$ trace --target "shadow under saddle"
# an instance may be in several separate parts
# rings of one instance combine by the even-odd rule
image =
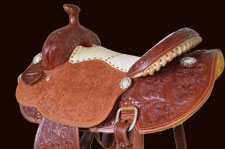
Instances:
[[[80,10],[77,6],[65,4],[63,9],[69,14],[70,20],[70,24],[55,31],[50,34],[45,42],[41,53],[37,54],[34,58],[32,63],[18,78],[18,86],[16,90],[16,97],[19,104],[21,112],[25,119],[33,123],[38,123],[39,125],[34,145],[34,149],[69,149],[90,148],[94,137],[95,137],[103,148],[144,148],[144,134],[154,133],[168,129],[173,127],[177,149],[187,148],[183,126],[182,124],[196,112],[206,101],[210,96],[215,80],[222,74],[224,67],[224,61],[222,53],[219,49],[203,50],[198,50],[191,53],[187,52],[202,41],[202,39],[197,32],[189,28],[183,28],[169,35],[157,44],[141,57],[119,53],[102,47],[99,39],[97,35],[79,24],[78,15]],[[79,140],[79,131],[84,131],[83,136]]]

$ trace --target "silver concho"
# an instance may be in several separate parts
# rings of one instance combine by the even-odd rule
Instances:
[[[197,61],[197,59],[193,57],[185,57],[181,59],[180,62],[183,66],[188,67],[192,67]]]
[[[33,64],[35,64],[39,63],[42,59],[42,55],[43,54],[39,53],[33,58]]]
[[[19,83],[20,79],[21,81],[22,74],[20,74],[17,79],[17,83]]]
[[[120,88],[122,89],[126,89],[130,86],[132,81],[131,82],[131,78],[127,77],[126,77],[122,79],[120,83]]]
[[[46,78],[46,81],[49,81],[50,79],[50,77],[48,75]]]

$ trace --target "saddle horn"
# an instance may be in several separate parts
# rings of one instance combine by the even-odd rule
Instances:
[[[71,27],[75,27],[79,25],[80,25],[79,22],[79,16],[80,8],[77,6],[69,4],[64,4],[63,6],[64,10],[68,13],[69,17],[69,22]]]

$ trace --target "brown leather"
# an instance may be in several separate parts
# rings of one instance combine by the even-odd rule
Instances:
[[[67,126],[57,123],[50,121],[45,118],[43,118],[39,126],[36,136],[35,140],[34,149],[49,149],[53,148],[68,149],[78,149],[80,148],[79,137],[79,132],[77,127],[71,127]]]
[[[51,148],[70,149],[91,149],[91,146],[93,139],[94,138],[92,133],[88,132],[84,132],[80,142],[79,141],[79,134],[78,127],[70,127],[65,125],[61,125],[53,122],[44,118],[40,125],[36,136],[34,149],[47,149]]]
[[[19,104],[20,110],[24,118],[28,121],[32,123],[36,123],[39,124],[43,118],[42,114],[35,108],[33,107],[31,107],[20,105]]]
[[[115,147],[116,141],[115,143],[115,138],[113,134],[109,134],[103,133],[102,135],[102,139],[101,141],[100,134],[99,133],[95,133],[95,138],[96,140],[99,144],[99,146],[100,144],[102,148],[107,149],[112,149]]]
[[[80,148],[83,149],[91,149],[91,147],[94,137],[93,133],[88,132],[84,132],[80,142]]]
[[[121,80],[125,77],[125,73],[117,70],[106,63],[102,61],[98,60],[94,60],[90,61],[86,61],[81,63],[73,64],[68,62],[61,67],[50,72],[46,72],[40,80],[36,83],[30,86],[26,84],[21,80],[18,85],[16,93],[17,100],[21,105],[36,107],[40,111],[42,115],[49,119],[53,121],[72,126],[85,127],[91,127],[96,125],[100,123],[107,118],[113,107],[117,99],[125,90],[121,89],[119,85]],[[46,76],[50,76],[50,80],[46,81]]]
[[[128,76],[132,76],[142,71],[176,46],[188,39],[199,35],[194,30],[187,28],[179,30],[166,38],[151,49],[132,66],[127,74],[116,69],[101,60],[91,60],[74,64],[68,62],[69,57],[76,46],[80,45],[89,47],[93,44],[100,45],[99,37],[91,31],[80,25],[78,19],[79,8],[75,6],[66,4],[63,9],[69,14],[70,20],[70,24],[51,33],[45,42],[42,51],[43,60],[37,64],[31,64],[23,74],[16,91],[17,101],[21,104],[20,108],[23,115],[29,122],[40,123],[37,133],[34,147],[35,149],[50,148],[80,148],[79,135],[78,127],[83,127],[79,130],[99,133],[102,132],[114,134],[116,142],[116,148],[144,148],[143,143],[144,139],[142,134],[156,132],[175,127],[174,131],[177,147],[180,148],[185,147],[185,139],[183,127],[178,126],[194,114],[206,101],[210,95],[215,81],[222,73],[224,65],[224,60],[221,51],[217,49],[197,51],[177,58],[163,68],[153,76],[142,77],[133,79],[130,88],[122,90],[119,85],[122,78]],[[135,106],[138,110],[138,118],[134,129],[130,132],[127,131],[131,123],[126,123],[124,119],[133,119],[134,115],[133,111],[124,111],[120,113],[120,121],[115,123],[116,112],[120,109],[130,105]],[[81,142],[82,147],[90,148],[93,137],[91,133],[85,132]],[[197,59],[197,63],[187,67],[180,63],[181,57],[191,56]],[[103,135],[103,144],[109,146],[113,139],[110,135]]]
[[[181,125],[177,126],[174,128],[173,129],[176,146],[176,149],[187,149],[187,145],[186,141],[184,127],[182,123]]]
[[[39,80],[42,76],[43,74],[42,70],[41,65],[40,63],[36,64],[33,64],[28,67],[22,75],[22,79],[26,84],[30,85],[34,83]]]
[[[183,80],[189,80],[187,81],[182,83],[182,85],[188,86],[188,82],[190,82],[193,87],[192,89],[187,91],[189,94],[185,92],[182,94],[197,102],[195,106],[196,106],[195,109],[198,109],[203,105],[199,103],[204,103],[207,99],[204,95],[203,97],[205,98],[199,98],[195,97],[196,99],[188,95],[197,95],[192,91],[195,90],[200,87],[199,86],[194,84],[195,82],[200,83],[198,82],[205,84],[207,89],[208,86],[210,92],[210,89],[213,85],[208,84],[206,80],[214,82],[215,78],[215,74],[217,59],[217,54],[221,51],[217,50],[205,50],[201,51],[197,51],[187,56],[192,56],[197,58],[198,61],[197,66],[196,64],[194,68],[186,68],[179,66],[179,62],[181,58],[179,58],[175,60],[165,68],[164,68],[153,77],[149,77],[145,78],[147,81],[147,83],[151,83],[151,85],[155,87],[157,86],[153,83],[150,82],[156,82],[157,78],[164,77],[162,76],[167,76],[167,80],[171,80],[170,77],[169,73],[173,73],[178,72],[179,75],[175,75],[178,82],[179,83],[181,83],[178,76],[182,76]],[[115,118],[111,114],[115,115],[116,111],[117,110],[119,106],[132,104],[132,102],[141,104],[141,100],[137,100],[140,96],[133,96],[137,98],[137,99],[135,100],[128,98],[131,89],[130,89],[125,93],[124,93],[118,101],[119,101],[115,106],[109,117],[109,118],[96,128],[94,128],[95,132],[99,132],[97,131],[104,132],[113,132],[112,130],[115,126],[114,127],[114,122]],[[140,89],[138,82],[137,80],[141,81],[142,79],[136,79],[134,83],[133,88],[137,88],[135,87],[136,83]],[[140,112],[138,117],[143,117],[146,115],[140,116],[145,112]],[[143,132],[144,131],[139,129],[138,125],[137,124],[136,128],[143,133]],[[129,117],[129,114],[123,113],[124,117],[128,115]],[[198,90],[198,95],[202,95],[200,91]],[[197,75],[198,76],[204,78],[202,79],[198,79]],[[202,92],[204,92],[204,88],[201,84],[202,88]],[[177,102],[182,105],[182,101],[180,103],[179,100],[175,102]],[[154,131],[150,129],[147,131],[155,132],[155,129]],[[28,107],[25,109],[32,109],[34,108]],[[29,111],[25,113],[33,113],[28,110],[26,111]],[[192,79],[188,78],[188,76],[192,76]],[[142,121],[138,121],[138,123],[142,124]],[[151,95],[157,96],[157,94],[153,94]],[[92,128],[91,127],[90,131],[94,130]],[[138,143],[133,142],[134,145]],[[205,94],[208,92],[206,89]],[[34,113],[38,112],[37,111],[36,109]],[[149,90],[152,87],[148,87]],[[188,105],[193,105],[193,103],[192,103]],[[139,108],[139,111],[141,111],[141,108]],[[111,122],[107,120],[111,119]],[[203,100],[204,101],[199,101],[199,100]],[[183,107],[185,110],[184,106],[180,106]],[[207,61],[203,60],[207,59]],[[152,80],[152,79],[156,79],[156,80]],[[144,96],[145,98],[148,96]],[[136,140],[138,139],[134,139],[134,141]],[[184,84],[187,83],[187,85]],[[141,145],[141,143],[138,144]],[[177,69],[172,69],[175,68]],[[167,83],[166,81],[165,84]],[[166,87],[161,87],[164,88]],[[134,95],[136,94],[131,94]],[[25,110],[20,110],[23,111]],[[185,112],[188,113],[190,112]],[[184,116],[186,115],[181,115]],[[146,119],[148,118],[147,116]],[[135,134],[134,137],[136,136]]]
[[[98,143],[103,147],[101,148],[112,149],[115,145],[115,139],[114,135],[117,134],[120,139],[121,136],[119,135],[123,135],[125,134],[121,134],[121,132],[117,133],[115,131],[113,136],[113,134],[109,134],[103,133],[102,136],[102,140],[101,142],[99,134],[98,137],[96,139]],[[144,135],[139,133],[135,128],[132,133],[133,133],[133,135],[132,140],[128,140],[132,145],[133,143],[132,148],[135,149],[144,149]],[[122,146],[123,146],[122,142],[119,142],[119,140],[117,140],[117,148],[121,147]],[[130,126],[125,124],[123,125],[126,127],[128,127]],[[127,128],[122,130],[127,131]],[[127,138],[126,137],[125,135],[125,138],[126,139],[129,139]],[[124,132],[126,133],[128,132]],[[117,137],[116,139],[118,139]]]
[[[122,94],[115,106],[115,110],[113,110],[108,118],[102,124],[88,130],[98,132],[108,132],[112,133],[115,126],[115,117],[118,107],[132,105],[134,104],[138,109],[139,112],[136,127],[139,132],[143,134],[156,132],[171,128],[182,122],[186,120],[196,112],[207,100],[212,90],[215,80],[216,67],[219,50],[216,49],[212,50],[203,50],[194,52],[184,56],[182,56],[174,60],[165,67],[163,68],[152,77],[151,76],[135,79],[132,87]],[[184,67],[180,64],[181,57],[191,56],[197,58],[197,64],[193,67],[188,68]],[[125,118],[133,117],[133,113],[127,112],[123,112],[121,116]]]
[[[97,35],[79,24],[78,16],[80,9],[79,7],[73,5],[65,4],[64,6],[64,10],[69,14],[70,20],[70,24],[62,28],[56,30],[49,35],[45,42],[43,46],[42,53],[42,60],[41,62],[36,64],[32,64],[22,75],[22,79],[26,84],[31,85],[35,83],[37,81],[42,77],[42,68],[46,70],[51,70],[55,68],[60,65],[64,64],[69,58],[71,54],[75,47],[80,45],[84,46],[89,47],[93,45],[99,45],[101,44],[99,39]]]
[[[144,134],[140,134],[136,129],[133,129],[133,149],[144,149]]]
[[[74,127],[75,131],[74,134],[75,132],[74,137],[74,143],[75,149],[80,149],[80,142],[79,135],[79,131],[78,127]],[[63,140],[64,138],[66,136],[63,136]],[[65,133],[68,134],[68,133],[69,132]],[[66,146],[65,148],[67,148]]]
[[[117,123],[116,124],[114,130],[114,134],[116,141],[116,149],[128,149],[132,148],[133,145],[132,138],[131,139],[132,135],[128,132],[128,130],[130,126],[130,124],[123,122],[119,122]]]
[[[133,76],[138,73],[142,71],[152,64],[161,57],[169,51],[180,44],[186,40],[195,36],[199,35],[197,32],[189,28],[183,28],[171,34],[167,37],[157,44],[152,48],[145,54],[134,64],[132,66],[129,70],[127,76]]]
[[[109,134],[103,133],[102,136],[102,142],[106,148],[111,148],[115,146],[115,139],[113,134]]]
[[[49,35],[45,42],[43,46],[42,53],[43,56],[42,65],[45,70],[50,70],[66,62],[69,58],[72,52],[76,46],[80,45],[88,47],[90,47],[92,44],[99,45],[101,44],[99,39],[97,35],[88,29],[87,29],[79,24],[78,15],[80,10],[77,6],[66,4],[64,6],[64,10],[69,14],[70,20],[70,24],[62,28],[56,30]]]

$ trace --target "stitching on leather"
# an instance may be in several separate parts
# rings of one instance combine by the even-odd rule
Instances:
[[[188,111],[190,112],[187,112],[181,115],[177,118],[166,123],[158,125],[159,126],[144,128],[140,128],[138,122],[137,125],[134,127],[137,127],[138,130],[146,130],[159,128],[167,125],[170,124],[170,126],[163,128],[160,130],[151,131],[143,132],[144,133],[151,133],[160,131],[171,128],[174,126],[176,126],[177,123],[181,123],[182,121],[182,123],[192,116],[195,113],[201,108],[208,99],[210,94],[213,88],[213,86],[207,86],[209,87],[204,90],[208,92],[208,94],[204,96],[206,97],[202,97],[206,99],[202,100],[194,105],[191,110]],[[216,63],[216,58],[214,57],[216,57],[214,54],[213,58],[213,62],[212,66],[214,67]],[[211,79],[209,82],[209,84],[213,83],[213,78],[215,77],[210,77]],[[211,76],[215,76],[215,75],[214,71],[211,71]],[[173,124],[173,123],[177,122],[175,121],[179,121],[175,124]],[[179,119],[182,119],[180,122]],[[210,89],[211,91],[209,91]],[[187,114],[188,113],[190,114]]]

